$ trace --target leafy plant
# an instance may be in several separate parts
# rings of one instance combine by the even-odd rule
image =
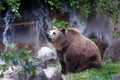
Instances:
[[[13,12],[17,15],[16,16],[20,17],[20,14],[18,10],[19,10],[19,7],[21,3],[20,1],[22,0],[6,0],[7,4],[11,7],[12,11]]]
[[[62,5],[61,2],[62,1],[56,0],[45,0],[45,2],[49,4],[57,9],[58,9],[62,10],[62,6],[60,5]]]
[[[0,2],[0,11],[3,10],[5,10],[5,6],[4,8],[2,2]]]
[[[22,68],[23,69],[18,72],[18,76],[20,76],[24,74],[25,75],[31,75],[35,76],[36,74],[36,68],[32,63],[33,57],[30,56],[31,51],[30,50],[20,49],[20,50],[16,48],[16,45],[12,43],[13,44],[10,44],[8,45],[9,51],[4,51],[2,54],[2,60],[5,61],[6,64],[2,65],[0,65],[0,70],[5,71],[9,68],[7,67],[17,66],[21,66]],[[3,71],[1,75],[3,76]]]
[[[58,0],[43,0],[45,3],[50,5],[52,7],[49,7],[49,8],[53,7],[52,8],[60,9],[58,10],[63,11],[63,6],[65,5],[77,8],[82,13],[86,16],[88,16],[91,12],[92,11],[91,8],[94,7],[96,11],[104,12],[108,14],[108,16],[109,16],[115,19],[118,18],[118,14],[120,10],[119,8],[120,6],[120,1],[118,0],[92,0],[94,1],[88,0],[66,0],[62,1]],[[25,1],[23,0],[0,0],[0,10],[4,8],[3,5],[2,1],[3,2],[6,2],[12,9],[13,13],[14,11],[17,16],[18,16],[20,15],[18,11],[19,9],[19,7],[22,1]],[[29,1],[28,2],[29,4]]]
[[[58,28],[67,28],[69,24],[67,21],[56,21],[56,19],[53,19],[52,24],[54,26]]]
[[[98,39],[95,38],[91,39],[93,42],[97,42],[97,40]]]
[[[6,7],[2,5],[5,3],[7,3],[9,7],[10,9],[11,7],[12,12],[16,14],[15,15],[18,17],[20,17],[19,8],[19,7],[21,4],[21,0],[0,0],[0,11],[7,9],[6,8]]]

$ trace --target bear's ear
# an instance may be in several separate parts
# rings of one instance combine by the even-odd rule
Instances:
[[[66,31],[66,29],[64,28],[62,28],[61,31],[64,35]]]

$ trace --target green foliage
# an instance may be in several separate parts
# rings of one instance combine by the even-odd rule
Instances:
[[[22,0],[6,0],[7,4],[11,7],[12,11],[13,12],[17,15],[16,16],[20,17],[20,13],[18,12],[20,4],[22,3],[20,1]]]
[[[86,70],[86,71],[78,73],[66,75],[66,79],[69,80],[81,80],[79,79],[86,80],[114,80],[116,76],[120,71],[119,67],[120,69],[120,62],[116,63],[112,63],[112,61],[113,60],[109,59],[104,62],[103,63],[101,68],[99,69],[95,68]]]
[[[120,9],[120,0],[100,0],[95,2],[97,3],[95,4],[99,5],[100,9],[97,10],[101,10],[99,11],[103,12],[107,13],[108,16],[114,18],[112,19],[118,19],[118,15],[120,10],[119,7]],[[116,20],[116,21],[117,21],[118,20]]]
[[[4,60],[6,64],[2,65],[0,65],[0,70],[6,71],[8,68],[9,67],[16,66],[20,65],[18,66],[22,66],[23,69],[18,72],[19,77],[20,76],[24,74],[26,75],[31,74],[29,75],[34,75],[35,77],[36,73],[36,67],[33,65],[31,60],[33,60],[33,57],[30,56],[31,51],[29,50],[22,49],[18,50],[16,47],[16,45],[12,43],[13,44],[8,45],[9,51],[4,51],[2,54],[2,60]],[[3,75],[2,73],[1,76]]]
[[[77,1],[73,0],[70,0],[70,5],[74,7],[75,7],[80,10],[80,12],[86,16],[87,17],[90,13],[91,4],[91,0],[75,0]]]
[[[53,19],[52,21],[52,25],[56,27],[57,28],[68,28],[68,24],[69,25],[67,21],[56,21],[56,19]]]
[[[8,5],[12,10],[12,12],[14,12],[17,17],[20,17],[20,14],[18,10],[19,10],[19,7],[21,3],[21,0],[0,0],[0,11],[3,10],[7,9],[3,6],[3,3],[7,3]]]
[[[57,0],[45,0],[45,2],[51,5],[51,6],[56,8],[57,9],[63,10],[62,9],[61,4],[62,6],[61,1]]]
[[[5,6],[4,8],[2,2],[0,2],[0,11],[3,10],[5,10]]]
[[[75,7],[80,10],[80,12],[84,14],[86,17],[90,14],[92,10],[90,9],[93,7],[95,7],[95,10],[102,12],[104,12],[108,14],[108,16],[109,16],[116,19],[118,16],[118,14],[120,10],[119,7],[120,9],[120,0],[93,0],[95,1],[87,0],[66,0],[62,1],[56,0],[48,0],[50,1],[46,0],[46,2],[52,6],[53,6],[58,9],[62,10],[62,4],[69,5],[73,7]]]
[[[98,41],[96,40],[98,39],[95,38],[91,39],[94,43]]]
[[[64,1],[56,0],[42,0],[44,1],[48,4],[52,6],[52,8],[55,8],[60,10],[61,11],[63,10],[63,6],[66,5],[68,5],[72,7],[75,7],[80,10],[80,12],[84,14],[86,16],[88,16],[91,12],[91,7],[95,7],[95,10],[99,10],[98,11],[107,13],[108,15],[109,16],[116,19],[117,17],[118,19],[118,12],[120,11],[119,7],[120,9],[120,0],[92,0],[94,1],[88,0],[62,0]],[[21,4],[21,0],[1,0],[0,3],[0,10],[4,9],[3,4],[2,6],[2,2],[6,2],[12,9],[13,12],[18,16],[20,16],[19,12],[18,12],[20,4]],[[29,4],[29,1],[28,2]]]

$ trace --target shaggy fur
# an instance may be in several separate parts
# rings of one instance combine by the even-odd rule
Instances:
[[[57,55],[61,64],[62,68],[62,71],[60,71],[64,74],[69,73],[67,72],[71,72],[73,73],[79,71],[83,71],[89,68],[96,67],[96,68],[100,68],[101,66],[101,59],[100,52],[97,46],[92,41],[80,34],[80,33],[77,29],[73,28],[65,29],[64,28],[59,30],[58,29],[54,29],[49,31],[47,35],[46,35],[49,42],[51,42],[56,49],[57,53]]]

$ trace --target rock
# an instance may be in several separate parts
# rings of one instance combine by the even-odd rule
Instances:
[[[54,51],[51,49],[47,47],[42,47],[39,51],[38,49],[37,56],[40,60],[42,66],[43,63],[43,67],[49,66],[53,66],[54,65],[56,60],[57,60],[57,56],[55,52],[56,51]]]
[[[5,63],[2,59],[1,57],[0,59],[0,65],[4,65]]]
[[[120,75],[119,73],[115,79],[116,80],[120,80]]]
[[[112,44],[109,45],[105,51],[103,58],[103,60],[105,60],[109,58],[111,58],[113,62],[119,62],[120,60],[120,38],[113,40]]]
[[[58,70],[57,68],[53,67],[49,67],[46,69],[44,69],[44,71],[46,75],[48,78],[48,80],[63,80],[61,74]]]
[[[54,51],[47,47],[42,47],[37,53],[39,58],[46,61],[51,60],[56,60],[57,58],[56,53]]]
[[[15,79],[5,78],[0,78],[0,80],[13,80]]]

